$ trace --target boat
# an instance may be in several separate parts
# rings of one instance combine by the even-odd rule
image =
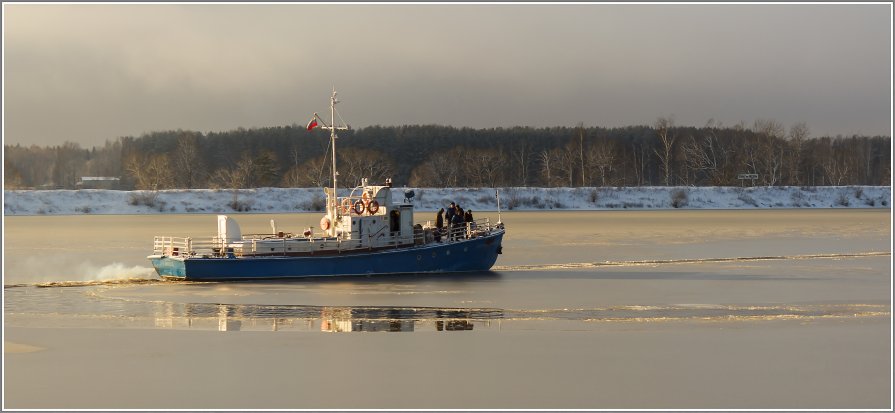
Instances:
[[[349,129],[347,125],[336,126],[337,93],[333,91],[330,100],[330,120],[328,124],[315,113],[308,127],[329,130],[332,153],[332,187],[323,187],[326,198],[325,215],[320,219],[319,228],[308,228],[297,234],[277,231],[275,222],[271,221],[271,234],[243,234],[237,220],[227,215],[217,215],[217,234],[206,238],[154,236],[152,255],[148,257],[159,276],[164,278],[203,281],[272,279],[390,274],[418,274],[472,272],[488,271],[502,252],[502,241],[506,228],[500,218],[499,197],[497,223],[485,218],[439,229],[430,221],[413,223],[413,192],[405,190],[402,199],[400,189],[394,188],[390,178],[383,183],[374,184],[363,178],[359,185],[339,196],[336,148],[337,131]]]

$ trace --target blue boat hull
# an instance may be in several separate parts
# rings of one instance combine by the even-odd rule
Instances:
[[[284,256],[224,258],[178,257],[163,256],[150,258],[158,274],[163,277],[191,280],[233,280],[290,278],[379,274],[424,273],[486,271],[493,266],[501,249],[503,230],[486,236],[452,243],[436,243],[407,248],[390,249],[367,252],[357,252],[334,255],[292,257]]]

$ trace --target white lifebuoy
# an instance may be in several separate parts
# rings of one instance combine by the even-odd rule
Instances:
[[[323,230],[328,230],[330,226],[330,221],[328,217],[322,217],[320,221],[320,228]]]
[[[375,199],[371,201],[370,201],[368,205],[368,210],[370,215],[374,214],[378,211],[379,207],[379,203]]]
[[[347,215],[351,207],[351,203],[349,199],[347,198],[343,198],[342,205],[342,213],[343,215]]]
[[[362,215],[365,209],[364,204],[362,201],[358,200],[358,201],[354,203],[354,212],[358,215]]]

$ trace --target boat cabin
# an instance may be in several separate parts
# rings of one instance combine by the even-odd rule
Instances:
[[[358,240],[362,246],[372,248],[413,243],[413,205],[408,203],[394,204],[390,185],[369,185],[364,178],[362,185],[354,190],[348,197],[333,197],[330,191],[326,191],[328,208],[326,215],[319,221],[325,237],[332,237],[344,240]]]

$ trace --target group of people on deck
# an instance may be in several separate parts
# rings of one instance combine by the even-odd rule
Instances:
[[[441,207],[437,213],[435,225],[437,230],[435,234],[436,240],[440,241],[442,234],[447,233],[451,240],[459,236],[460,228],[466,228],[468,223],[474,227],[474,220],[471,209],[464,211],[461,207],[454,202],[451,202],[447,210]]]

